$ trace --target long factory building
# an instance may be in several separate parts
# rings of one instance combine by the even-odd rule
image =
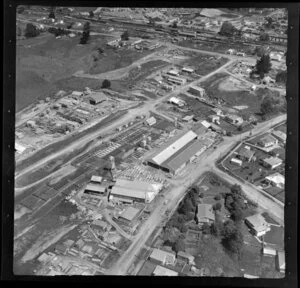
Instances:
[[[194,160],[198,156],[203,153],[206,149],[212,145],[214,141],[209,138],[203,138],[199,139],[198,134],[192,131],[188,131],[173,138],[161,148],[151,157],[147,161],[148,165],[172,174],[175,175],[179,173],[186,165]]]

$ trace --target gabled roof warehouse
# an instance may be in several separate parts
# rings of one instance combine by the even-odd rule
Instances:
[[[176,171],[185,164],[189,161],[190,161],[192,157],[196,155],[197,156],[201,154],[206,148],[206,146],[202,141],[198,140],[192,142],[185,146],[176,153],[166,161],[161,164],[163,166],[169,168],[169,170],[174,172]]]
[[[129,207],[125,209],[119,216],[119,217],[129,221],[133,221],[139,214],[140,210],[133,207]]]
[[[153,192],[158,193],[163,187],[163,185],[159,183],[152,183],[140,181],[132,181],[124,179],[119,179],[121,178],[117,179],[116,180],[115,186],[117,186],[135,190],[140,190],[146,192]]]
[[[128,188],[118,186],[114,186],[111,191],[111,195],[118,198],[122,199],[123,198],[127,199],[129,198],[138,201],[149,203],[155,198],[156,194],[157,193],[152,192],[148,192],[141,190],[136,190]]]
[[[197,134],[192,131],[189,131],[184,134],[180,136],[176,140],[172,139],[166,146],[158,151],[155,156],[151,159],[155,164],[160,165],[169,158],[177,152],[183,147],[197,137]]]

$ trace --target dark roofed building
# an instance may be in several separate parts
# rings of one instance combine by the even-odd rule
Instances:
[[[242,147],[238,153],[237,158],[240,158],[241,160],[245,160],[249,162],[251,161],[255,153],[255,152],[251,150],[244,147]]]

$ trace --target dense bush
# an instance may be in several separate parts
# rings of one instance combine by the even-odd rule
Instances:
[[[32,38],[37,36],[41,33],[40,32],[35,25],[34,25],[30,23],[29,22],[26,26],[24,34],[26,38]]]

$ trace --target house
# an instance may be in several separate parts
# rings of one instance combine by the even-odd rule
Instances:
[[[178,272],[171,270],[167,268],[163,267],[159,265],[158,265],[153,272],[153,276],[178,276]]]
[[[188,90],[188,92],[196,96],[203,97],[205,92],[205,89],[201,87],[197,86],[190,86]]]
[[[177,254],[177,258],[186,262],[191,265],[195,263],[194,262],[195,257],[190,254],[187,253],[182,251],[179,251]]]
[[[220,116],[216,115],[209,115],[208,118],[210,121],[210,122],[218,124],[220,124]]]
[[[206,128],[210,128],[211,126],[211,124],[205,120],[201,121],[201,124]]]
[[[118,219],[124,220],[125,222],[129,223],[135,220],[139,215],[141,211],[140,210],[133,207],[127,207],[126,209],[119,214]]]
[[[264,246],[262,250],[263,254],[263,255],[270,256],[276,256],[277,251],[272,247],[270,246]]]
[[[271,175],[270,175],[265,178],[267,180],[271,183],[271,185],[281,188],[284,188],[285,182],[285,177],[279,173],[275,173]]]
[[[91,228],[94,229],[99,229],[99,228],[104,231],[109,231],[111,227],[112,226],[108,223],[99,219],[95,219],[90,225]]]
[[[242,166],[243,163],[242,160],[240,160],[236,158],[232,158],[230,161],[231,164],[236,164],[234,165]]]
[[[269,76],[265,76],[262,80],[262,83],[265,84],[275,83],[275,80],[273,79]]]
[[[245,57],[245,53],[243,52],[237,52],[237,54],[235,55]]]
[[[153,125],[157,123],[155,122],[157,122],[155,117],[152,116],[145,121],[147,125],[152,126]]]
[[[268,55],[270,55],[270,59],[273,60],[279,61],[280,63],[281,59],[282,61],[283,55],[282,53],[272,52]]]
[[[236,53],[236,50],[234,49],[228,49],[227,51],[227,55],[228,54],[232,55]]]
[[[27,148],[16,142],[15,143],[15,150],[18,154],[22,154]]]
[[[168,102],[176,105],[180,107],[184,106],[185,104],[186,103],[182,100],[176,97],[171,97],[168,101]]]
[[[84,95],[84,93],[79,91],[73,91],[71,95],[74,96],[80,97]]]
[[[194,115],[187,115],[181,119],[185,122],[191,123],[193,121]]]
[[[255,153],[254,151],[250,151],[252,150],[245,148],[247,147],[242,147],[239,151],[237,157],[242,160],[244,160],[250,162],[252,159]]]
[[[215,215],[213,211],[212,205],[208,204],[198,204],[198,208],[197,217],[199,223],[211,223],[215,221]]]
[[[287,135],[285,135],[287,134],[279,130],[274,130],[273,132],[272,130],[272,135],[276,137],[276,138],[284,143],[286,142]]]
[[[179,71],[174,69],[172,69],[167,72],[168,75],[177,76],[179,75]]]
[[[93,175],[91,178],[90,182],[93,184],[101,184],[101,183],[103,179],[101,176],[97,176]]]
[[[89,185],[88,183],[85,189],[84,193],[89,194],[97,195],[101,194],[105,194],[107,191],[107,187],[103,185],[94,184],[90,183]]]
[[[194,73],[194,69],[192,68],[187,67],[183,67],[182,70],[182,72],[186,72],[192,74],[190,73]]]
[[[169,252],[165,251],[155,248],[154,248],[149,257],[150,259],[163,265],[174,265],[176,260],[176,257],[174,252]]]
[[[187,80],[187,79],[180,77],[173,76],[169,75],[171,76],[167,76],[167,79],[168,81],[177,85],[182,85],[186,84]]]
[[[245,223],[249,228],[251,233],[258,237],[262,236],[271,230],[270,225],[270,224],[266,222],[265,218],[260,214],[257,214],[250,216],[245,219]]]
[[[106,100],[107,100],[107,96],[102,92],[98,92],[96,93],[92,93],[94,94],[90,95],[90,104],[92,105],[96,105]]]
[[[213,112],[218,116],[224,116],[222,110],[218,108],[212,108],[211,111]]]
[[[278,140],[276,138],[269,134],[265,135],[264,137],[260,138],[258,142],[256,143],[260,146],[264,148],[267,148],[273,146],[278,145]]]
[[[274,169],[280,166],[283,162],[283,160],[277,157],[268,157],[270,158],[263,159],[263,164],[266,168],[270,169]]]
[[[285,252],[283,251],[277,251],[276,264],[277,268],[281,273],[285,273],[286,266],[285,257]]]
[[[122,39],[116,39],[107,43],[107,46],[112,47],[119,47],[120,45],[120,40]]]
[[[227,114],[225,118],[225,120],[226,120],[230,123],[236,125],[241,125],[243,122],[243,118],[234,114]]]

